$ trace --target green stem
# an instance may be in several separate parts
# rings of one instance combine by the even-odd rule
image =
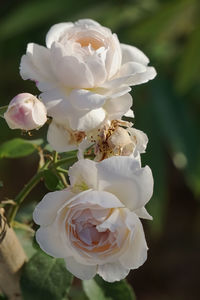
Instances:
[[[43,175],[43,173],[44,172],[40,171],[34,175],[31,179],[24,187],[20,192],[15,199],[15,204],[11,209],[10,213],[8,217],[8,221],[12,226],[12,223],[14,219],[21,204],[26,197],[31,191],[39,182],[41,179]]]
[[[72,162],[76,160],[77,160],[77,156],[71,156],[67,158],[64,158],[56,162],[51,164],[50,168],[56,168],[66,163]]]

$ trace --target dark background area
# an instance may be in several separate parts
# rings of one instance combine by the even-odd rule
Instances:
[[[89,0],[82,1],[64,0],[27,0],[0,1],[0,106],[5,105],[18,93],[27,92],[37,95],[39,94],[33,83],[21,79],[19,73],[19,65],[21,57],[25,52],[27,43],[32,42],[44,45],[46,32],[54,24],[59,22],[72,21],[82,18],[92,18],[116,32],[121,42],[133,45],[145,52],[158,73],[156,79],[143,85],[133,87],[132,92],[135,116],[135,127],[146,132],[149,138],[147,153],[142,156],[143,165],[148,164],[152,169],[155,182],[154,195],[147,207],[155,220],[143,222],[148,243],[150,249],[147,262],[138,270],[131,272],[128,278],[134,289],[138,300],[199,300],[200,240],[200,143],[199,135],[200,125],[200,57],[200,2],[196,0],[140,0],[136,1],[126,0],[105,1]],[[33,155],[23,159],[0,159],[0,180],[5,184],[0,190],[1,199],[7,198],[12,199],[32,175],[36,169],[37,155]],[[32,138],[38,138],[45,134],[46,128],[34,132],[32,137],[23,134],[17,130],[10,130],[3,119],[0,119],[0,143],[15,137]],[[36,202],[40,200],[46,191],[42,183],[29,196],[28,202]]]

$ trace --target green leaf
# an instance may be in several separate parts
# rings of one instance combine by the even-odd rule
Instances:
[[[111,283],[104,281],[101,277],[97,276],[93,279],[87,281],[83,281],[83,287],[86,294],[89,299],[90,300],[96,299],[101,300],[136,300],[136,298],[132,289],[130,285],[124,280],[118,281],[120,282]]]
[[[45,170],[43,173],[44,175],[44,179],[45,185],[47,188],[47,189],[51,191],[60,190],[64,188],[64,186],[60,179],[58,177],[53,171],[49,170]]]
[[[0,188],[4,187],[3,186],[3,181],[0,181]]]
[[[30,139],[30,141],[19,138],[15,138],[13,139],[3,143],[4,144],[0,145],[0,158],[17,158],[26,156],[31,154],[37,149],[36,144],[34,140],[32,142]]]
[[[67,270],[64,262],[62,259],[58,259],[52,258],[44,253],[39,252],[35,254],[25,266],[22,272],[21,281],[21,286],[23,298],[25,300],[45,300],[43,299],[59,300],[63,299],[68,292],[69,292],[73,277]]]

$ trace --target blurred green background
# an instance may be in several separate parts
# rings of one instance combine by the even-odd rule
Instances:
[[[148,134],[149,142],[147,153],[142,156],[143,164],[147,164],[152,168],[155,181],[154,196],[147,207],[154,218],[154,222],[144,221],[146,235],[150,249],[148,259],[144,266],[129,275],[128,280],[133,286],[138,300],[192,300],[199,299],[200,239],[200,143],[199,135],[200,125],[200,18],[200,0],[140,0],[136,1],[126,0],[105,1],[89,0],[28,0],[0,0],[0,106],[5,105],[17,94],[23,92],[39,94],[33,83],[21,79],[19,73],[19,65],[21,56],[25,53],[27,42],[33,42],[44,45],[45,35],[51,25],[59,22],[72,21],[82,18],[92,18],[116,32],[121,42],[134,45],[146,53],[158,73],[156,79],[140,86],[133,87],[132,94],[134,102],[133,108],[135,112],[135,127],[144,131]],[[37,155],[32,155],[23,159],[0,159],[0,180],[5,184],[0,190],[1,199],[14,197],[24,184],[32,175],[36,169]],[[27,138],[19,131],[13,131],[9,130],[4,120],[0,119],[0,143],[17,136]],[[39,201],[46,191],[42,183],[32,193],[29,200]],[[45,132],[46,128],[33,133],[33,138],[38,138]]]

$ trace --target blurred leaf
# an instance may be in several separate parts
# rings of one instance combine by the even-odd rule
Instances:
[[[49,170],[46,170],[42,173],[44,174],[44,178],[45,186],[46,186],[48,190],[53,191],[60,190],[64,188],[65,187],[59,178],[53,171]]]
[[[4,118],[4,114],[6,111],[8,107],[7,105],[5,106],[0,107],[0,117]]]
[[[0,181],[0,188],[4,187],[3,186],[3,181]]]
[[[1,294],[0,295],[0,300],[7,300],[9,299],[5,296]]]
[[[176,74],[176,84],[177,88],[181,93],[185,93],[186,92],[196,84],[196,82],[199,82],[200,58],[199,60],[200,39],[200,25],[191,35],[185,47],[180,60],[179,63]]]
[[[190,111],[188,102],[184,103],[183,99],[179,99],[176,95],[170,83],[165,80],[156,80],[151,84],[152,94],[152,98],[155,112],[154,116],[158,123],[157,131],[164,143],[165,140],[167,148],[176,167],[183,170],[188,183],[194,192],[200,193],[200,186],[199,182],[200,170],[200,161],[199,157],[200,145],[198,129],[199,127],[192,116]]]
[[[16,138],[6,142],[5,142],[1,145],[0,146],[0,158],[5,158],[3,157],[10,158],[14,158],[23,157],[32,154],[36,149],[35,145],[28,141],[20,138]]]
[[[21,281],[21,287],[24,300],[45,300],[43,299],[59,300],[63,299],[68,292],[69,292],[73,277],[67,270],[64,263],[63,259],[58,259],[52,258],[44,253],[38,252],[33,256],[25,266],[22,272]]]

